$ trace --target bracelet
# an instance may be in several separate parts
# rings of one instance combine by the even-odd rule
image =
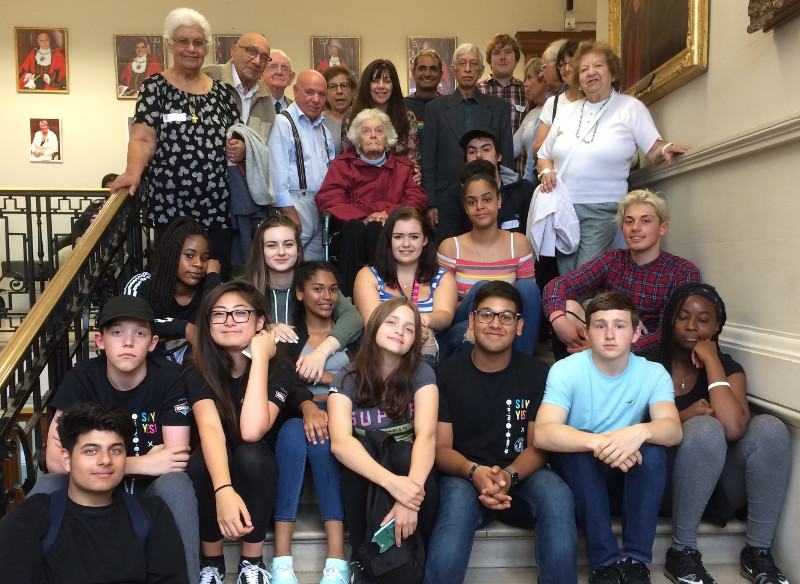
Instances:
[[[722,386],[726,386],[731,389],[731,386],[729,382],[725,381],[720,381],[722,382],[715,382],[708,385],[708,390],[710,390],[715,387]]]
[[[663,158],[665,155],[666,150],[668,147],[673,145],[673,143],[671,142],[667,142],[662,148],[661,153]]]
[[[228,483],[228,484],[223,485],[215,489],[213,493],[215,495],[221,490],[225,488],[230,487],[232,488],[232,484]]]
[[[562,317],[566,316],[566,313],[562,312],[562,313],[554,317],[553,319],[549,320],[549,321],[552,326],[552,323],[560,317]]]
[[[472,481],[475,472],[478,467],[481,466],[479,463],[474,463],[474,464],[470,470],[468,477],[469,480]]]
[[[546,174],[550,173],[555,172],[554,168],[547,168],[540,172],[537,176],[538,180],[541,182],[543,176]]]
[[[312,350],[315,351],[317,351],[321,353],[325,356],[326,359],[329,358],[329,355],[324,351],[317,348],[316,348]]]

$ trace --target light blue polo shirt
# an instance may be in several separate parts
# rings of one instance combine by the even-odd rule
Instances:
[[[606,432],[642,422],[651,405],[662,400],[674,403],[674,391],[671,378],[662,365],[631,354],[626,371],[615,377],[606,376],[598,370],[592,359],[590,350],[585,350],[557,362],[551,367],[547,380],[543,403],[550,403],[568,411],[566,424],[577,429],[598,433]]]

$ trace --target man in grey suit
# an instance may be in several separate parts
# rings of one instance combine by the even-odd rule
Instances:
[[[256,33],[244,33],[231,48],[231,59],[223,65],[210,65],[203,68],[204,72],[214,79],[221,81],[234,89],[234,96],[238,104],[243,123],[254,130],[266,141],[275,119],[275,112],[269,90],[266,85],[260,78],[270,59],[270,46],[266,38]],[[230,139],[227,145],[227,154],[232,162],[243,162],[245,155],[245,147],[242,140]]]
[[[438,204],[447,197],[458,197],[460,193],[459,175],[464,165],[464,153],[458,141],[467,131],[475,129],[488,130],[498,137],[501,146],[502,164],[510,167],[514,164],[510,104],[503,99],[482,94],[477,89],[477,84],[484,71],[482,52],[476,45],[465,43],[456,48],[453,57],[451,71],[457,83],[457,90],[450,94],[431,101],[425,108],[425,139],[422,146],[422,185],[429,198],[429,216],[434,223],[438,223]]]

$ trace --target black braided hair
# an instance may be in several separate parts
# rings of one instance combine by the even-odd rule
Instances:
[[[204,228],[193,219],[189,217],[182,216],[174,220],[166,229],[160,239],[148,266],[151,273],[151,288],[149,301],[156,318],[162,318],[168,316],[171,309],[181,252],[187,238],[193,236],[199,236],[209,241]]]
[[[678,314],[687,298],[692,295],[700,295],[709,299],[715,307],[718,324],[718,331],[711,337],[712,341],[717,342],[727,317],[724,302],[714,287],[710,285],[697,282],[691,282],[682,285],[675,289],[669,299],[663,313],[661,330],[662,336],[658,359],[670,374],[672,373],[672,358],[674,339],[674,329]]]

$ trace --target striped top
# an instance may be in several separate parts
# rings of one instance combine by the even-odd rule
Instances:
[[[459,300],[461,300],[474,284],[480,281],[493,280],[503,281],[513,284],[519,279],[534,278],[534,256],[530,253],[520,257],[514,257],[514,242],[513,233],[509,233],[511,258],[494,262],[484,262],[460,259],[458,237],[453,237],[456,249],[456,258],[450,258],[437,253],[439,264],[453,275],[456,281]]]
[[[433,311],[434,293],[443,276],[448,272],[445,269],[440,267],[435,276],[430,283],[430,294],[427,299],[422,300],[418,299],[417,306],[420,313],[429,313]],[[377,280],[379,293],[381,302],[385,302],[392,299],[399,298],[401,296],[396,296],[387,291],[385,287],[385,282],[378,274],[377,270],[371,266],[367,266]]]

